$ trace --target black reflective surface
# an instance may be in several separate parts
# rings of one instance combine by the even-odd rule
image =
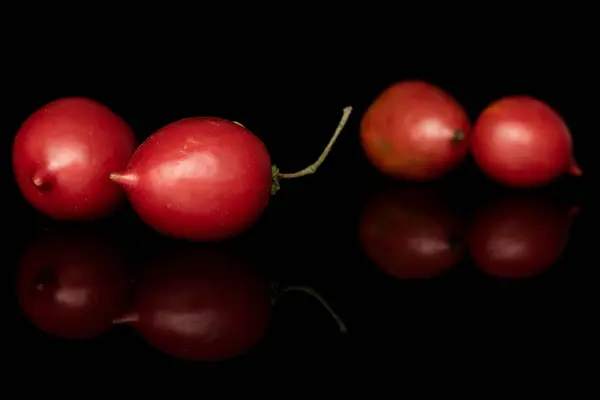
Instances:
[[[595,363],[597,306],[597,158],[593,144],[596,109],[580,95],[590,86],[578,62],[571,73],[556,66],[554,54],[539,67],[523,62],[491,66],[482,61],[439,66],[440,60],[457,59],[434,55],[433,61],[407,62],[413,57],[400,57],[397,62],[364,56],[364,46],[351,51],[345,68],[305,45],[307,54],[270,52],[277,60],[260,62],[255,54],[249,58],[262,73],[250,69],[224,73],[227,62],[217,56],[213,65],[203,58],[157,60],[152,40],[145,59],[108,50],[98,55],[93,45],[89,55],[68,40],[64,52],[76,54],[77,63],[52,59],[38,75],[27,70],[41,62],[36,51],[16,50],[9,80],[19,83],[3,92],[10,105],[1,116],[2,254],[0,305],[2,312],[2,369],[31,375],[100,369],[107,375],[119,369],[135,375],[140,370],[177,371],[248,367],[272,368],[286,373],[292,369],[367,370],[383,368],[394,372],[419,369],[426,378],[435,369],[444,374],[463,374],[462,364],[479,371],[525,369],[528,362],[571,367]],[[140,141],[168,122],[194,115],[214,115],[243,122],[265,142],[275,164],[286,170],[297,170],[313,162],[329,139],[345,105],[355,106],[350,122],[321,169],[313,176],[284,182],[258,223],[242,237],[219,245],[188,244],[160,236],[144,225],[126,204],[118,213],[99,223],[59,224],[36,213],[21,197],[12,178],[10,150],[15,131],[28,115],[49,100],[70,95],[86,95],[108,105],[132,125]],[[579,180],[565,178],[541,191],[508,191],[486,180],[470,160],[441,182],[419,185],[389,181],[370,168],[359,147],[358,128],[363,111],[379,92],[393,81],[417,77],[441,85],[464,105],[472,119],[492,100],[508,94],[523,93],[535,95],[558,109],[572,128],[576,156],[585,173]],[[362,57],[373,71],[351,64]],[[108,66],[95,64],[103,58]]]
[[[353,363],[403,357],[404,361],[454,356],[468,357],[539,354],[582,351],[591,344],[593,295],[589,200],[587,192],[567,181],[547,190],[523,193],[494,188],[476,193],[463,191],[466,182],[456,177],[434,185],[406,185],[373,177],[369,183],[333,178],[335,166],[320,176],[288,184],[273,200],[261,221],[243,237],[220,245],[189,244],[162,237],[144,226],[127,207],[109,220],[91,224],[61,224],[44,219],[22,205],[23,225],[12,228],[4,246],[3,303],[8,353],[13,360],[42,365],[58,358],[71,367],[108,362],[118,368],[125,366],[203,368],[242,366],[278,367],[283,365],[348,366]],[[485,189],[486,183],[474,178]]]

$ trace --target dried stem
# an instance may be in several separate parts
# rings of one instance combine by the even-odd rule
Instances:
[[[297,172],[291,173],[278,173],[279,178],[287,179],[300,177],[315,173],[320,166],[324,161],[330,152],[338,137],[347,123],[348,120],[352,111],[352,107],[350,106],[344,108],[342,117],[334,133],[329,142],[322,153],[319,157],[314,163],[307,167]]]
[[[275,165],[272,166],[272,181],[271,194],[274,195],[279,191],[280,187],[279,182],[281,178],[285,179],[302,177],[307,175],[314,174],[327,157],[336,141],[346,124],[352,111],[352,107],[350,106],[344,108],[342,117],[334,133],[326,147],[320,156],[314,163],[300,171],[292,173],[280,173],[279,168]]]

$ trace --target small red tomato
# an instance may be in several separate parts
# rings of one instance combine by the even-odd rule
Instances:
[[[73,97],[59,99],[45,105],[31,115],[22,125],[15,138],[12,152],[13,170],[19,189],[27,201],[40,212],[52,218],[60,220],[90,220],[105,217],[113,211],[124,198],[124,191],[109,179],[110,173],[125,167],[137,144],[134,133],[127,123],[105,106],[91,99]]]
[[[192,117],[173,122],[161,128],[140,145],[131,158],[127,167],[110,173],[110,178],[125,189],[130,203],[142,220],[157,231],[172,237],[192,241],[219,241],[232,238],[246,231],[259,219],[270,200],[271,194],[278,190],[280,179],[297,178],[314,173],[326,157],[349,117],[352,107],[347,107],[337,128],[327,147],[315,163],[295,173],[280,173],[276,166],[272,166],[269,152],[259,137],[239,123],[215,117]]]
[[[473,130],[471,142],[471,151],[476,162],[482,171],[497,182],[510,187],[530,188],[545,185],[566,173],[580,176],[582,172],[573,157],[572,138],[569,129],[561,117],[548,105],[534,98],[527,96],[513,96],[500,99],[488,106],[477,119]]]
[[[261,140],[247,129],[226,119],[208,118],[188,118],[167,125],[148,138],[133,155],[126,170],[118,173],[114,170],[111,179],[122,184],[134,209],[143,221],[160,232],[179,238],[194,240],[217,240],[234,236],[248,228],[256,222],[269,202],[272,179],[271,160],[267,149]]]
[[[432,180],[443,176],[464,160],[466,156],[471,128],[469,118],[462,106],[446,92],[431,84],[420,81],[405,81],[394,84],[381,93],[363,116],[360,129],[361,143],[365,153],[370,162],[382,173],[395,178],[418,181]]]

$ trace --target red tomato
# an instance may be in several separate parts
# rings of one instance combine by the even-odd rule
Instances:
[[[239,123],[215,117],[203,117],[187,118],[168,124],[149,137],[134,153],[125,169],[110,174],[110,179],[122,185],[132,206],[142,220],[157,231],[175,238],[197,241],[219,241],[234,237],[251,227],[259,218],[270,200],[270,195],[279,189],[279,179],[292,179],[315,173],[326,157],[350,116],[353,107],[346,107],[341,120],[328,145],[316,162],[300,171],[293,173],[280,173],[276,166],[272,166],[269,153],[263,142],[253,133]]]
[[[442,89],[428,83],[419,81],[406,81],[394,84],[381,93],[363,116],[360,129],[361,143],[365,153],[370,162],[382,173],[395,178],[418,181],[431,180],[443,176],[464,160],[471,128],[467,114],[460,104]]]
[[[110,173],[125,167],[136,147],[137,141],[132,130],[126,122],[102,104],[88,98],[62,98],[49,103],[35,112],[25,121],[15,137],[12,156],[14,174],[21,193],[30,204],[45,215],[60,220],[88,220],[102,218],[113,212],[124,198],[123,190],[108,179]]]
[[[541,186],[549,183],[563,174],[581,175],[581,170],[574,159],[573,154],[571,133],[562,118],[545,103],[528,96],[511,96],[496,101],[483,111],[475,123],[471,141],[471,151],[476,162],[483,172],[494,180],[507,186],[524,188]]]
[[[269,202],[272,182],[272,173],[270,157],[266,147],[260,139],[241,125],[219,118],[202,117],[184,119],[167,125],[152,135],[136,150],[125,171],[111,174],[111,179],[122,184],[135,211],[146,223],[161,233],[178,238],[192,240],[219,240],[234,236],[250,227],[258,219]]]

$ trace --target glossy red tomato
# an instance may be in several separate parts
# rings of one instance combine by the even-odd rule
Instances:
[[[178,238],[201,241],[221,240],[237,235],[255,223],[269,202],[272,182],[272,173],[270,156],[263,142],[246,128],[224,119],[208,117],[183,119],[165,126],[148,138],[134,153],[126,170],[111,175],[112,179],[122,184],[127,192],[130,203],[142,220],[161,233]]]
[[[126,122],[105,106],[89,98],[70,97],[56,100],[45,105],[31,115],[22,125],[15,138],[12,151],[13,170],[19,189],[25,198],[31,205],[44,214],[57,220],[90,220],[104,217],[113,212],[124,198],[124,191],[108,179],[110,173],[125,167],[137,145],[137,141],[132,130]]]
[[[473,131],[471,143],[471,151],[476,162],[483,172],[496,181],[508,186],[525,188],[545,185],[564,174],[581,175],[581,170],[574,159],[571,133],[561,116],[548,105],[534,98],[527,96],[509,96],[496,101],[483,111],[476,121]]]
[[[450,95],[438,87],[422,81],[404,81],[392,85],[382,92],[370,106],[363,117],[360,130],[361,144],[368,159],[380,172],[395,178],[418,181],[431,180],[443,176],[463,161],[466,156],[471,128],[469,118],[462,106]]]
[[[262,141],[248,129],[238,123],[214,117],[204,117],[188,118],[168,124],[149,137],[135,152],[125,170],[112,172],[109,178],[125,187],[130,202],[142,220],[159,232],[172,237],[192,241],[218,241],[228,239],[241,234],[256,222],[269,202],[271,194],[279,190],[279,179],[297,178],[314,173],[325,159],[350,116],[353,107],[346,107],[341,120],[326,148],[316,162],[300,171],[293,173],[280,173],[276,166],[271,166],[270,155]]]

